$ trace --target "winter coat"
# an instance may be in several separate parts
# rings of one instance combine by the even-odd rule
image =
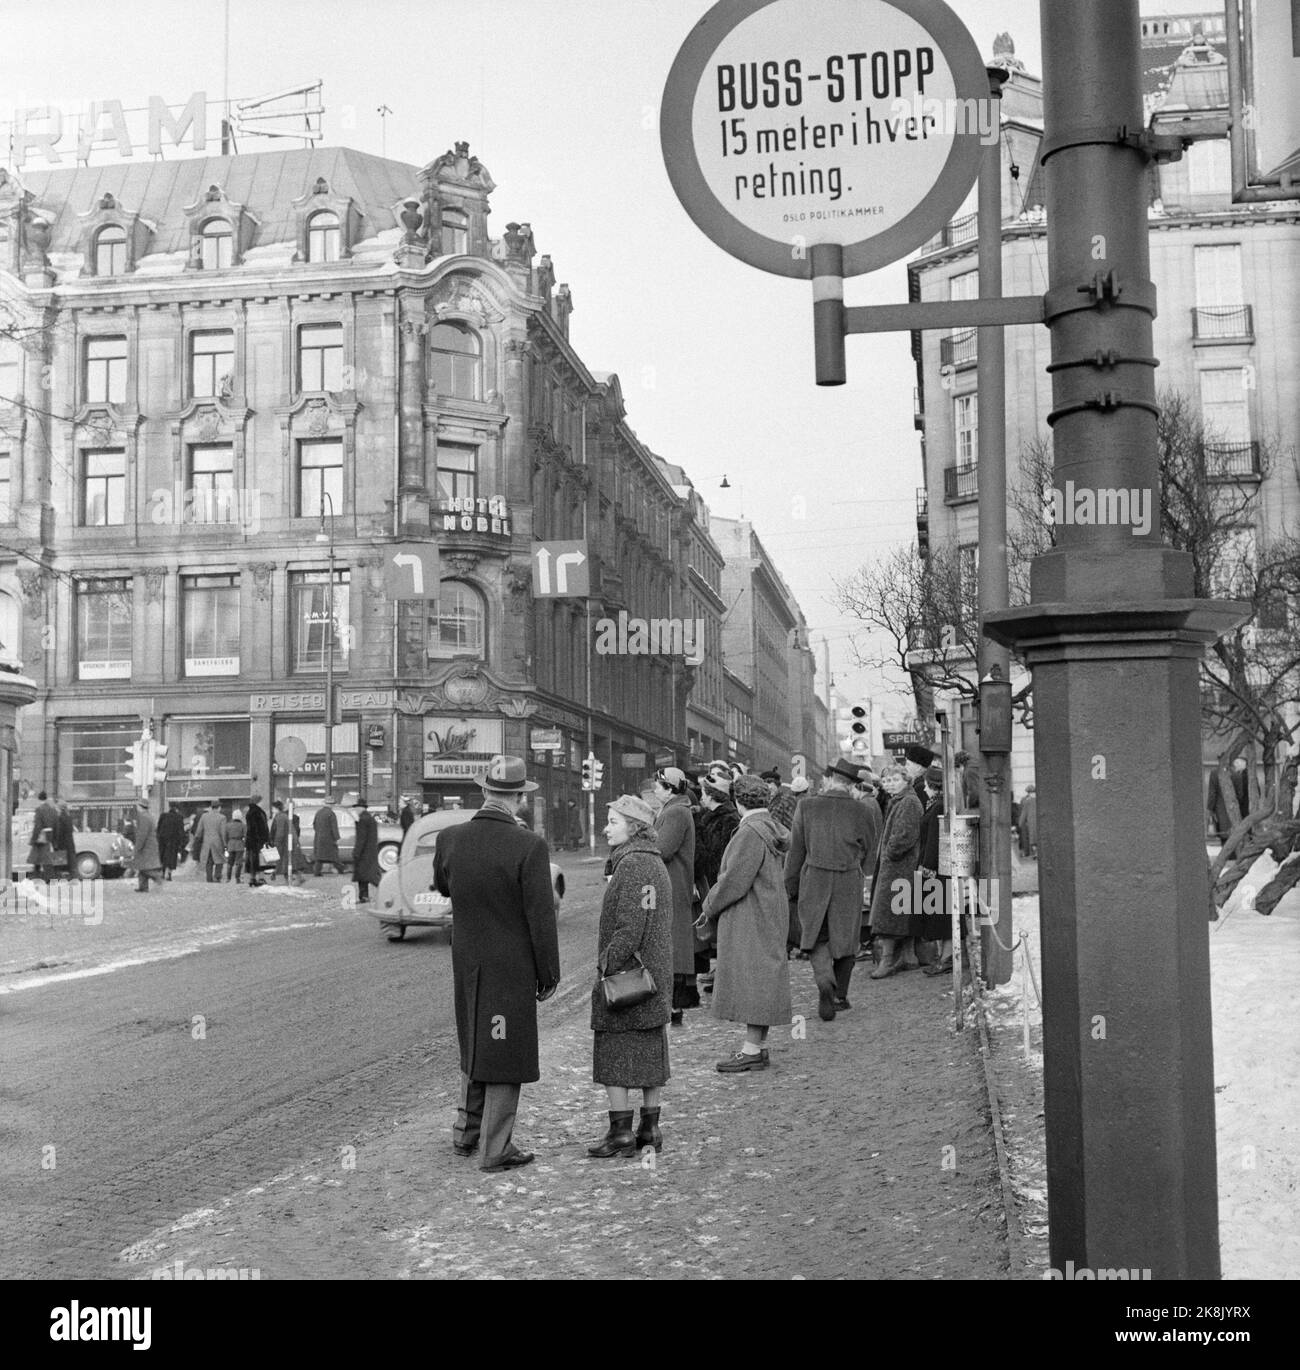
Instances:
[[[1219,773],[1216,769],[1210,773],[1206,803],[1207,812],[1213,816],[1215,829],[1219,836],[1226,838],[1232,826],[1225,795],[1222,790]],[[1249,778],[1246,770],[1238,771],[1229,771],[1230,782],[1236,798],[1240,815],[1243,819],[1249,813]]]
[[[360,809],[356,817],[353,859],[353,880],[357,883],[378,885],[382,875],[378,859],[378,843],[376,819],[367,809]],[[446,833],[438,835],[439,849]],[[549,864],[548,860],[548,882],[549,878]]]
[[[522,827],[504,810],[484,807],[468,821],[439,832],[434,861],[434,888],[452,900],[454,921],[452,956],[455,1006],[461,1069],[471,1080],[489,1083],[526,1083],[540,1078],[536,996],[540,987],[558,984],[560,973],[558,933],[546,840]]]
[[[283,855],[287,854],[289,830],[289,821],[287,815],[283,809],[273,809],[270,822],[269,839],[269,844],[273,846]]]
[[[201,865],[210,857],[214,862],[221,863],[225,858],[224,834],[225,819],[220,810],[207,809],[200,817],[196,834],[198,846],[197,858]]]
[[[797,900],[801,931],[801,948],[810,951],[816,945],[824,923],[828,927],[830,955],[837,958],[854,955],[860,945],[864,878],[871,871],[876,855],[875,830],[869,804],[860,803],[845,792],[805,797],[797,807],[785,869],[785,885],[788,896]]]
[[[695,884],[698,897],[702,900],[717,880],[725,851],[740,822],[739,815],[733,803],[728,799],[713,810],[701,810],[696,821],[696,841],[694,859]]]
[[[403,835],[415,821],[416,814],[412,805],[409,801],[401,810],[399,819]],[[336,824],[335,838],[337,842],[337,826]],[[317,859],[333,859],[328,857],[322,858],[318,856]],[[318,816],[326,810],[320,810]]]
[[[695,971],[695,949],[692,904],[694,867],[695,830],[689,803],[685,796],[673,795],[663,806],[655,821],[655,832],[660,852],[668,871],[673,895],[673,972],[679,975],[693,975]]]
[[[162,868],[157,837],[156,823],[152,815],[146,811],[136,810],[134,824],[134,852],[131,864],[135,872],[153,872]]]
[[[945,811],[943,796],[941,792],[926,804],[922,817],[918,866],[934,873],[938,872],[940,855],[941,819]]]
[[[969,760],[965,766],[958,769],[959,793],[958,798],[962,808],[967,811],[979,810],[980,806],[981,777],[978,767]]]
[[[245,850],[245,838],[246,826],[244,821],[236,812],[232,817],[224,822],[222,830],[222,839],[229,859],[242,856]]]
[[[788,831],[792,827],[794,815],[798,802],[798,798],[789,785],[782,784],[779,788],[776,796],[771,802],[768,810],[774,820]]]
[[[246,834],[247,849],[258,854],[269,844],[270,835],[266,813],[257,803],[250,803],[245,812]]]
[[[1021,853],[1028,855],[1037,844],[1036,794],[1026,794],[1021,803],[1018,828]]]
[[[61,857],[65,863],[69,875],[75,874],[77,854],[76,849],[76,835],[71,813],[60,808],[54,834],[54,845],[56,859]]]
[[[870,917],[871,932],[882,936],[909,937],[922,935],[918,912],[911,912],[916,904],[913,878],[920,854],[922,807],[911,788],[907,788],[891,798],[881,839],[879,870],[873,890]]]
[[[672,924],[674,906],[670,879],[653,834],[648,832],[614,847],[610,857],[611,877],[604,891],[597,938],[597,977],[591,1000],[591,1026],[594,1031],[623,1032],[653,1029],[669,1022],[673,975]],[[637,954],[654,979],[657,993],[643,1004],[616,1011],[605,1005],[600,976],[632,967],[632,955]]]
[[[313,818],[314,846],[313,857],[316,862],[339,863],[339,833],[337,817],[332,808],[327,805],[317,810]]]
[[[704,902],[703,911],[706,917],[717,920],[717,957],[712,1004],[714,1016],[730,1021],[763,1026],[783,1025],[791,1022],[791,999],[787,955],[788,905],[784,884],[784,863],[788,842],[787,834],[766,809],[746,813],[727,847],[717,881]]]
[[[59,814],[56,806],[46,801],[40,804],[34,814],[33,828],[28,859],[29,864],[36,866],[51,864],[55,854],[55,840]]]
[[[187,843],[183,816],[179,812],[170,809],[159,817],[157,824],[157,835],[162,865],[167,869],[174,869],[178,858]]]

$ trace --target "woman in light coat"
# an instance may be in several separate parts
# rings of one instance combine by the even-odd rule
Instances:
[[[685,773],[676,767],[668,767],[656,773],[655,794],[662,806],[654,822],[656,839],[671,881],[673,906],[672,936],[673,948],[673,980],[672,1023],[682,1022],[684,1009],[698,1007],[700,1001],[696,978],[693,903],[695,832],[693,817],[686,793],[687,783]]]
[[[702,923],[716,925],[718,947],[713,999],[714,1016],[746,1025],[746,1038],[739,1052],[715,1065],[720,1073],[733,1073],[767,1069],[770,1062],[765,1044],[770,1027],[791,1022],[791,1001],[787,955],[788,905],[784,884],[785,832],[767,810],[767,785],[758,777],[742,776],[733,785],[733,798],[741,820],[724,853],[718,877],[703,903]]]

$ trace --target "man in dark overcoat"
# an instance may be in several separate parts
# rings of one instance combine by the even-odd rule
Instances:
[[[337,817],[327,799],[313,817],[314,842],[313,846],[314,874],[320,877],[323,863],[332,865],[339,874],[343,872],[339,854],[339,831]],[[404,823],[403,832],[408,825]]]
[[[363,797],[357,801],[353,858],[353,879],[358,888],[358,903],[369,903],[369,889],[372,884],[377,886],[382,878],[378,857],[378,838],[377,825],[373,815],[369,812],[367,801]]]
[[[266,812],[261,806],[261,794],[254,793],[245,812],[246,865],[249,876],[250,887],[261,886],[266,882],[259,877],[261,853],[269,842],[269,826]]]
[[[56,805],[48,799],[47,792],[41,791],[39,795],[39,804],[35,812],[28,861],[34,868],[34,878],[49,882],[56,852],[55,838],[58,821],[58,810]]]
[[[164,880],[171,880],[186,839],[184,818],[179,805],[173,802],[168,810],[158,818],[157,831]]]
[[[863,882],[875,863],[879,832],[872,808],[853,799],[850,787],[858,780],[860,767],[841,757],[827,767],[822,794],[805,797],[796,808],[785,870],[787,896],[797,900],[802,934],[800,948],[809,953],[819,995],[819,1016],[827,1022],[849,1006],[847,994],[859,944]]]
[[[536,783],[527,780],[524,760],[511,756],[495,756],[479,781],[485,802],[470,821],[439,832],[434,863],[434,888],[452,901],[454,924],[452,957],[461,1072],[459,1107],[452,1145],[458,1155],[472,1155],[482,1140],[482,1170],[492,1172],[529,1164],[535,1157],[513,1145],[512,1138],[521,1085],[540,1079],[537,1004],[553,995],[560,979],[558,932],[551,882],[549,849],[545,840],[516,821]]]

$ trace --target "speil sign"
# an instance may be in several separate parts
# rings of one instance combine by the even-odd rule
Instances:
[[[669,74],[662,105],[661,138],[669,178],[684,207],[704,233],[732,256],[774,274],[811,278],[810,245],[824,243],[843,246],[845,276],[877,270],[921,245],[952,218],[976,180],[984,144],[998,141],[1000,129],[983,61],[968,31],[942,0],[723,0],[705,15],[683,45]]]

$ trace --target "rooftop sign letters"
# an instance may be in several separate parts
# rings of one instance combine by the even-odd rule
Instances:
[[[49,165],[62,165],[61,147],[72,124],[76,133],[76,161],[87,162],[92,151],[103,146],[115,146],[122,158],[131,158],[142,141],[150,156],[162,155],[164,136],[173,147],[179,147],[188,135],[196,152],[206,148],[206,93],[201,91],[193,93],[182,110],[175,114],[159,95],[150,96],[147,110],[125,110],[119,99],[86,103],[76,120],[65,120],[63,108],[53,105],[13,110],[12,121],[0,118],[0,123],[10,123],[11,165],[20,170],[32,155]],[[128,113],[133,116],[134,134],[127,118]]]
[[[959,207],[976,179],[983,144],[997,141],[1000,132],[983,62],[968,32],[942,0],[722,0],[697,24],[673,63],[662,104],[661,137],[670,181],[688,213],[713,241],[738,259],[773,273],[805,278],[812,276],[808,247],[822,243],[844,247],[844,275],[873,271],[907,254],[939,230]]]

